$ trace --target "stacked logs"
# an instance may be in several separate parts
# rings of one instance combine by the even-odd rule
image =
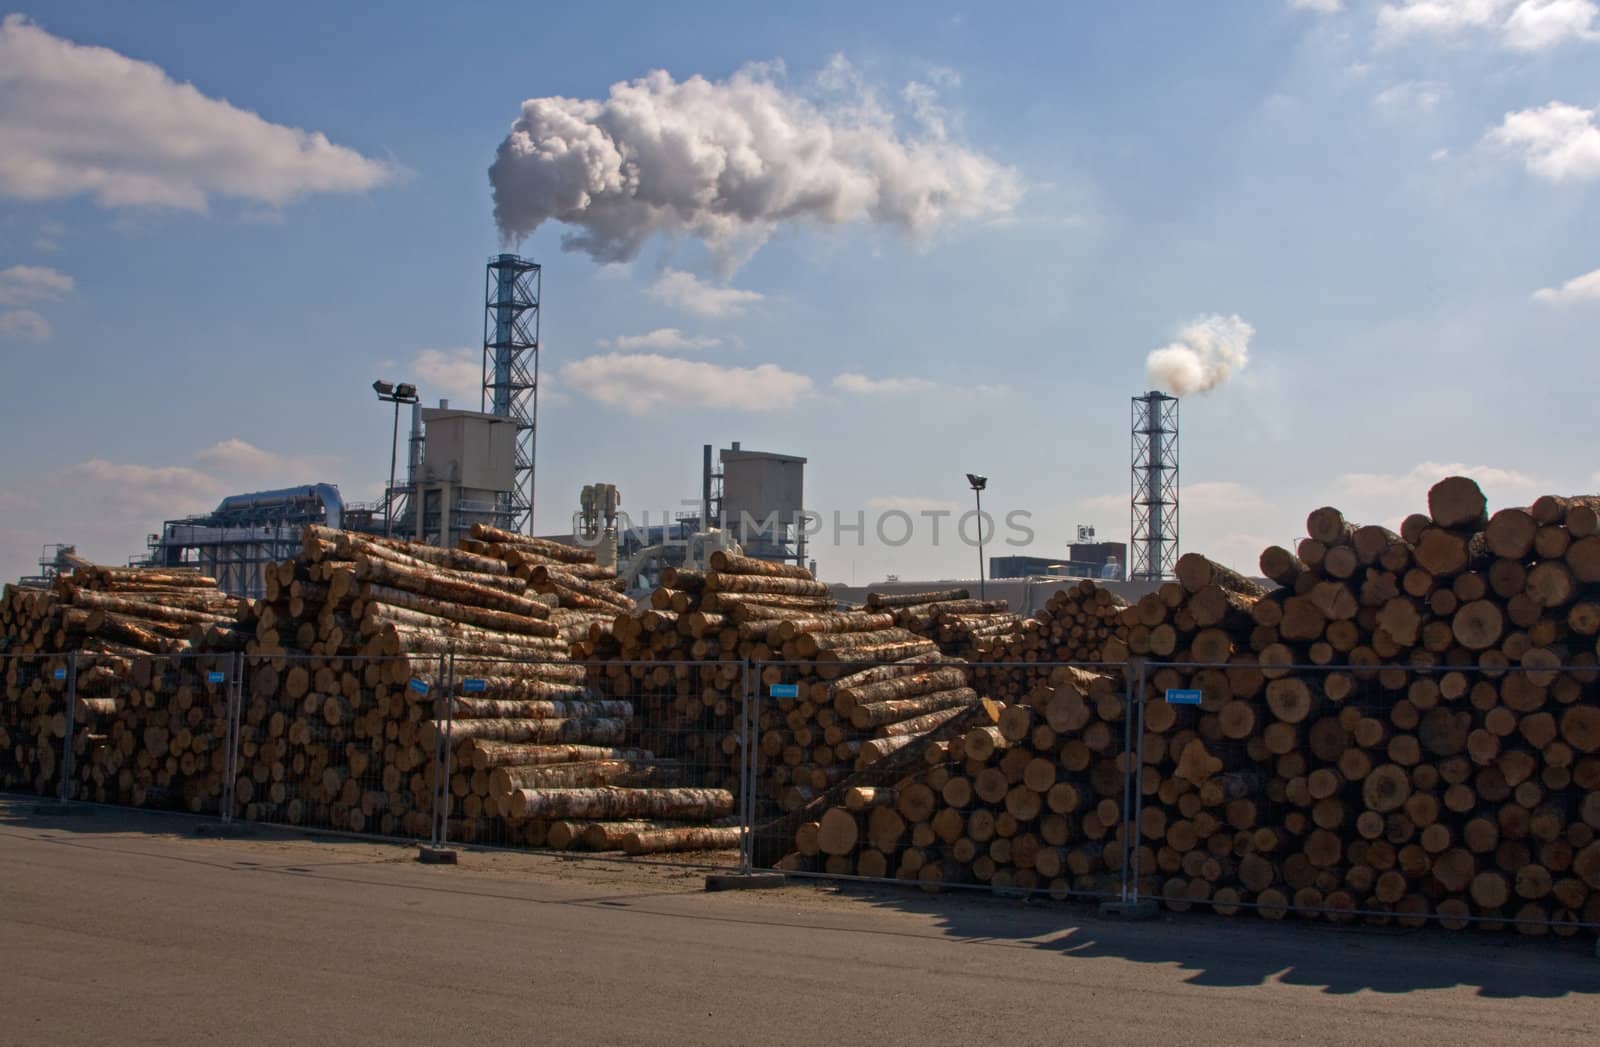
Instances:
[[[837,605],[825,584],[815,581],[805,568],[719,551],[712,554],[709,570],[667,568],[646,609],[616,614],[607,632],[596,629],[591,648],[598,662],[593,681],[604,694],[637,703],[647,747],[692,767],[703,784],[737,789],[741,761],[739,716],[745,699],[746,662],[780,658],[784,647],[775,632],[785,622],[834,621]]]
[[[517,536],[484,528],[466,549],[443,549],[309,527],[300,557],[281,565],[257,621],[257,650],[272,654],[255,667],[241,729],[243,767],[237,794],[246,816],[419,836],[430,828],[435,761],[447,738],[451,745],[450,830],[453,840],[545,846],[556,823],[555,844],[573,846],[595,822],[603,836],[624,820],[646,836],[728,816],[735,800],[727,790],[684,789],[680,770],[640,747],[632,703],[598,698],[585,684],[586,669],[572,662],[557,603],[571,602],[586,621],[598,600],[582,587],[601,588],[567,570],[547,571],[550,562],[583,565]],[[281,643],[290,634],[308,649],[290,653]]]
[[[507,690],[538,698],[546,678],[521,679],[507,662],[563,657],[566,649],[549,620],[549,603],[527,596],[527,581],[513,578],[504,562],[464,552],[311,527],[304,534],[301,553],[268,572],[265,599],[258,605],[240,728],[240,770],[234,794],[244,818],[398,835],[424,835],[431,830],[435,746],[433,689],[443,689],[451,653],[458,655],[458,677],[481,672],[495,682],[495,698]],[[454,827],[459,833],[477,829],[478,821],[464,819]]]
[[[834,804],[793,828],[793,851],[778,863],[781,868],[918,881],[931,889],[946,884],[985,884],[998,889],[1046,890],[1056,897],[1114,891],[1123,861],[1122,810],[1127,779],[1125,686],[1114,677],[1058,666],[1019,703],[999,708],[989,722],[979,721],[957,734],[916,744],[919,766],[887,785],[851,785]]]
[[[613,568],[597,565],[594,551],[549,540],[522,535],[479,523],[474,525],[469,536],[458,543],[461,550],[505,562],[511,576],[525,580],[531,592],[555,598],[551,619],[559,628],[561,636],[571,644],[587,644],[598,633],[603,633],[617,613],[634,610],[634,601],[623,593],[623,583]]]
[[[1546,498],[1490,516],[1477,484],[1456,476],[1429,491],[1429,512],[1406,519],[1399,532],[1353,525],[1332,507],[1313,511],[1297,549],[1268,548],[1261,557],[1261,571],[1280,587],[1271,590],[1199,555],[1180,558],[1174,580],[1128,607],[1081,584],[1057,599],[1047,616],[1089,612],[1104,633],[1065,653],[1144,662],[1136,848],[1131,848],[1141,889],[1179,910],[1199,905],[1279,917],[1290,911],[1413,925],[1428,919],[1562,933],[1600,922],[1600,677],[1600,498]],[[847,819],[869,840],[867,868],[907,873],[899,860],[871,843],[871,824],[848,806],[876,807],[864,794],[830,803],[796,839],[797,863],[826,864],[832,847],[835,867],[861,866],[859,844],[844,847]],[[1199,691],[1198,707],[1168,702],[1168,689]],[[1037,885],[1038,875],[1008,881]]]
[[[1469,479],[1453,476],[1429,491],[1429,513],[1409,516],[1399,532],[1355,526],[1330,506],[1313,511],[1296,551],[1271,546],[1261,554],[1261,572],[1281,587],[1270,592],[1197,555],[1180,559],[1177,580],[1133,607],[1126,641],[1131,652],[1163,661],[1210,663],[1208,668],[1153,667],[1147,682],[1141,866],[1145,886],[1177,910],[1201,903],[1228,914],[1246,906],[1271,918],[1302,909],[1330,918],[1418,923],[1431,914],[1452,927],[1474,920],[1536,933],[1600,919],[1600,702],[1595,693],[1600,571],[1600,500],[1549,498],[1488,516],[1482,491]],[[1172,686],[1199,689],[1199,709],[1167,704],[1162,698]]]
[[[234,638],[242,603],[218,590],[214,580],[185,569],[114,568],[82,563],[44,590],[7,586],[0,596],[0,648],[4,648],[4,690],[0,697],[0,786],[53,794],[61,790],[61,775],[69,774],[67,795],[105,802],[181,806],[192,811],[213,810],[222,792],[225,731],[212,731],[214,709],[226,709],[225,688],[208,684],[210,671],[231,669],[231,658],[192,657],[194,642],[210,634]],[[71,769],[61,765],[71,716]]]
[[[945,654],[970,660],[982,643],[997,637],[1012,635],[1021,619],[1010,611],[1006,600],[973,600],[968,589],[958,588],[942,591],[902,594],[867,593],[865,607],[866,611],[892,614],[895,625],[937,643]]]
[[[617,617],[603,653],[608,660],[600,687],[610,695],[634,697],[652,728],[650,745],[727,782],[736,779],[742,738],[737,718],[743,703],[747,661],[760,664],[755,732],[757,786],[761,797],[790,812],[813,802],[837,783],[945,723],[979,700],[966,670],[929,639],[901,625],[887,605],[843,612],[806,569],[717,551],[707,572],[669,568],[647,611]],[[933,602],[916,598],[894,606],[898,610]],[[964,592],[942,596],[966,601]]]
[[[1047,681],[1050,670],[1030,663],[1121,663],[1129,654],[1123,639],[1127,627],[1122,620],[1128,603],[1121,596],[1086,579],[1054,593],[1043,608],[1008,632],[996,633],[977,642],[970,656],[975,662],[986,663],[979,670],[979,678],[995,698],[1017,701],[1035,686]]]

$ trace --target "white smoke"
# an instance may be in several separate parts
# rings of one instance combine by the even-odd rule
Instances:
[[[1151,352],[1146,359],[1147,376],[1151,384],[1176,396],[1207,392],[1224,383],[1248,364],[1248,346],[1255,329],[1237,314],[1228,316],[1213,315],[1200,318],[1183,328],[1175,342]]]
[[[835,59],[816,81],[817,101],[785,88],[781,66],[749,65],[721,83],[694,76],[680,82],[659,69],[635,81],[614,84],[605,101],[556,97],[528,99],[489,170],[498,228],[509,243],[528,235],[549,219],[577,228],[563,237],[564,249],[585,252],[601,263],[631,260],[656,233],[698,237],[706,243],[720,271],[726,275],[763,244],[783,221],[804,220],[830,225],[864,221],[888,225],[916,238],[954,221],[1006,214],[1021,195],[1016,172],[947,139],[929,84],[917,84],[908,96],[922,129],[920,136],[901,136],[893,118],[843,59]]]

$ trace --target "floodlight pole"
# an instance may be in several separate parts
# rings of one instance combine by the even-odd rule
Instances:
[[[393,401],[394,407],[394,416],[391,449],[391,468],[385,502],[385,538],[393,538],[392,527],[393,497],[396,474],[397,460],[398,419],[400,400],[396,396]]]

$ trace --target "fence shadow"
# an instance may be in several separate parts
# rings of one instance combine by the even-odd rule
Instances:
[[[922,916],[951,939],[1057,952],[1063,956],[1171,966],[1183,971],[1186,984],[1210,987],[1246,987],[1277,983],[1344,995],[1365,991],[1389,994],[1438,989],[1466,988],[1485,998],[1600,998],[1600,965],[1592,932],[1564,939],[1478,931],[1451,932],[1433,925],[1418,929],[1353,925],[1341,928],[1305,920],[1266,921],[1246,914],[1230,918],[1195,911],[1179,914],[1164,911],[1150,921],[1125,921],[1100,915],[1092,903],[998,898],[985,892],[946,891],[932,894],[910,887],[819,882],[815,884],[882,909]]]

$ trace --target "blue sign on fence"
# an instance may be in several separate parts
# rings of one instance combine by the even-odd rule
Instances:
[[[425,681],[414,678],[409,681],[409,688],[416,693],[426,695],[430,689],[430,685]]]
[[[1195,689],[1168,688],[1165,692],[1165,699],[1168,704],[1188,705],[1197,706],[1201,704],[1202,696],[1201,690]]]
[[[53,669],[53,679],[57,681],[65,681],[67,673],[65,669],[61,668]]]
[[[799,692],[798,684],[774,684],[769,686],[769,696],[776,698],[799,698]]]
[[[225,673],[218,671],[209,671],[207,674],[207,682],[210,684],[220,684],[224,682],[225,678]]]
[[[468,678],[463,681],[462,686],[462,691],[467,694],[482,693],[486,692],[486,680],[479,678]]]

